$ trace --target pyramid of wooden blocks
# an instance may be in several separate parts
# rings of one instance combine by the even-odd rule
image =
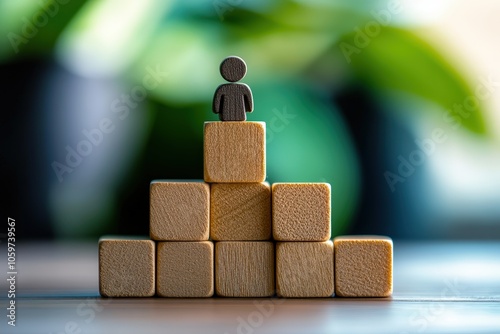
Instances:
[[[208,240],[209,236],[209,218],[210,196],[210,189],[209,185],[203,182],[197,182],[153,181],[150,186],[150,233],[151,239],[159,241],[199,241]]]
[[[266,124],[262,122],[246,122],[246,112],[253,112],[253,99],[250,87],[238,82],[246,75],[246,65],[240,57],[225,58],[220,67],[221,76],[227,81],[216,89],[212,108],[221,121],[204,123],[204,181],[156,180],[150,183],[150,240],[101,239],[99,243],[99,288],[102,296],[115,297],[147,297],[156,294],[161,297],[184,298],[210,297],[215,294],[222,297],[270,297],[276,294],[281,297],[299,298],[340,296],[345,297],[386,297],[392,294],[393,247],[391,238],[372,236],[350,236],[338,237],[331,241],[331,186],[327,183],[275,183],[271,185],[266,182]]]
[[[101,295],[107,297],[149,297],[155,295],[155,243],[150,240],[116,239],[111,238],[101,238],[99,241],[99,290]]]
[[[229,241],[227,242],[218,242],[215,246],[215,266],[216,278],[215,287],[217,295],[227,297],[268,297],[274,295],[275,290],[274,243],[263,241],[247,241],[239,242]]]
[[[212,242],[208,241],[201,241],[197,242],[159,242],[157,248],[156,290],[158,295],[162,297],[212,297],[214,290],[214,270],[213,266],[214,260],[214,251]]]
[[[331,238],[330,216],[331,212],[330,185],[326,183],[276,183],[272,185],[272,210],[273,236],[275,240],[282,241],[325,241]]]
[[[329,297],[333,295],[334,291],[334,269],[333,244],[330,240],[325,242],[278,242],[276,245],[276,286],[278,296],[285,297]]]
[[[261,122],[206,122],[204,128],[204,181],[211,183],[229,183],[264,182],[266,177],[265,130],[265,123]]]
[[[212,240],[225,241],[234,241],[269,240],[271,237],[271,189],[268,183],[222,183],[211,185],[210,228],[210,236]]]
[[[387,297],[392,294],[393,284],[392,270],[393,266],[393,244],[391,239],[387,237],[375,236],[342,236],[334,239],[335,264],[335,287],[336,295],[343,297]]]

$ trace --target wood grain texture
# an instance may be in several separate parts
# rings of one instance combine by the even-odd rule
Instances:
[[[216,292],[219,296],[230,297],[265,297],[274,295],[275,289],[275,276],[274,265],[275,261],[274,242],[258,241],[248,241],[236,242],[229,241],[215,243],[215,276],[216,280],[215,285]]]
[[[276,183],[272,185],[272,211],[273,239],[280,241],[325,241],[331,238],[331,228],[330,223],[331,217],[331,189],[329,183]]]
[[[206,122],[204,128],[204,181],[212,183],[233,183],[264,182],[266,177],[266,165],[265,122]]]
[[[151,182],[150,191],[150,235],[151,239],[159,241],[201,241],[208,240],[209,236],[209,224],[210,188],[208,184],[202,182],[166,181],[156,180]]]
[[[387,297],[392,294],[393,286],[393,245],[392,241],[389,237],[379,236],[341,236],[334,239],[335,264],[335,295],[343,297]]]
[[[212,241],[202,241],[198,242],[159,242],[157,246],[156,289],[158,295],[162,297],[212,297],[214,290],[214,249]]]
[[[210,231],[210,236],[212,240],[223,241],[246,241],[269,240],[271,236],[271,189],[269,184],[265,182],[263,183],[244,183],[212,184],[210,197],[211,205],[210,218],[211,222]]]
[[[278,242],[276,245],[276,286],[278,296],[285,297],[298,297],[302,298],[311,297],[331,297],[334,292],[334,269],[333,244],[331,240],[324,242]]]
[[[246,84],[235,83],[234,83],[220,85],[216,90],[213,100],[213,112],[219,115],[219,119],[222,121],[246,121],[246,112],[253,112],[253,98],[251,90]]]
[[[246,64],[242,58],[235,56],[229,56],[222,61],[220,65],[220,72],[223,78],[227,81],[231,82],[235,82],[241,80],[246,74],[247,68]]]
[[[213,112],[219,114],[219,119],[222,121],[246,121],[246,112],[253,112],[253,98],[251,90],[246,84],[236,83],[234,82],[241,80],[246,74],[247,67],[245,62],[240,58],[236,56],[231,56],[224,59],[220,66],[220,72],[223,78],[231,83],[220,85],[216,90],[213,100]]]
[[[155,243],[150,240],[146,240],[123,238],[102,237],[99,241],[99,291],[102,296],[107,297],[149,297],[155,295]]]

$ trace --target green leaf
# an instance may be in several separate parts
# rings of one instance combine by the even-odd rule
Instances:
[[[443,107],[448,113],[453,113],[454,104],[463,104],[466,99],[475,96],[473,90],[455,68],[433,47],[411,32],[393,27],[381,27],[380,33],[363,38],[364,29],[362,28],[344,36],[338,41],[337,46],[358,78],[374,90],[396,90],[416,95],[431,101]],[[469,117],[461,117],[461,124],[467,129],[478,134],[486,134],[486,128],[482,110],[481,101],[475,97],[479,101]]]

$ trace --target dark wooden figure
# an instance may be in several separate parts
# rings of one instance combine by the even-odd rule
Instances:
[[[242,58],[232,56],[223,60],[220,66],[220,72],[223,78],[231,83],[220,85],[215,92],[213,102],[213,112],[219,115],[219,119],[222,121],[246,121],[246,112],[253,112],[253,99],[251,90],[246,84],[236,83],[246,75],[246,65]]]

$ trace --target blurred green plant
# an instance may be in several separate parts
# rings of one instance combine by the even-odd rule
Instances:
[[[352,57],[351,69],[357,78],[375,91],[391,90],[403,91],[430,101],[439,105],[448,112],[452,112],[454,104],[461,103],[468,97],[475,97],[474,91],[459,72],[447,61],[445,57],[423,40],[411,32],[391,27],[384,27],[381,31],[375,42],[362,50],[362,55]],[[461,118],[461,124],[470,131],[479,134],[486,134],[486,128],[481,105],[468,116]],[[355,38],[353,33],[343,36],[339,41],[339,46],[344,42],[350,42]]]
[[[148,136],[167,144],[154,163],[173,164],[170,154],[178,154],[178,148],[166,143],[179,142],[191,147],[202,140],[202,122],[215,119],[210,110],[212,94],[221,80],[217,66],[225,56],[235,54],[245,58],[250,71],[244,81],[253,89],[256,109],[249,119],[266,121],[268,125],[268,172],[270,181],[326,181],[333,185],[333,234],[344,232],[355,210],[361,186],[359,162],[351,136],[339,111],[330,96],[347,84],[361,84],[375,94],[388,91],[400,91],[436,103],[448,114],[453,104],[473,95],[473,91],[464,78],[439,51],[407,29],[379,24],[380,31],[361,52],[354,54],[348,63],[342,52],[341,43],[352,43],[357,32],[356,27],[363,27],[374,18],[371,10],[384,2],[320,1],[219,1],[175,1],[146,0],[134,11],[127,10],[128,3],[113,0],[73,1],[60,7],[59,13],[26,45],[20,45],[17,55],[5,39],[1,40],[0,60],[7,63],[25,55],[55,54],[70,67],[80,60],[91,66],[100,63],[97,69],[110,68],[120,62],[119,72],[114,74],[116,80],[128,80],[131,85],[142,80],[145,66],[158,65],[170,73],[166,82],[147,97],[156,122]],[[29,18],[57,1],[53,0],[40,7],[37,1],[2,2],[0,9],[0,33],[5,36],[10,32],[21,32],[23,15]],[[487,134],[481,105],[462,123],[466,129],[481,135]],[[73,57],[81,48],[85,49],[85,60]],[[101,31],[118,27],[118,36]],[[182,133],[176,124],[182,124],[186,132]]]

